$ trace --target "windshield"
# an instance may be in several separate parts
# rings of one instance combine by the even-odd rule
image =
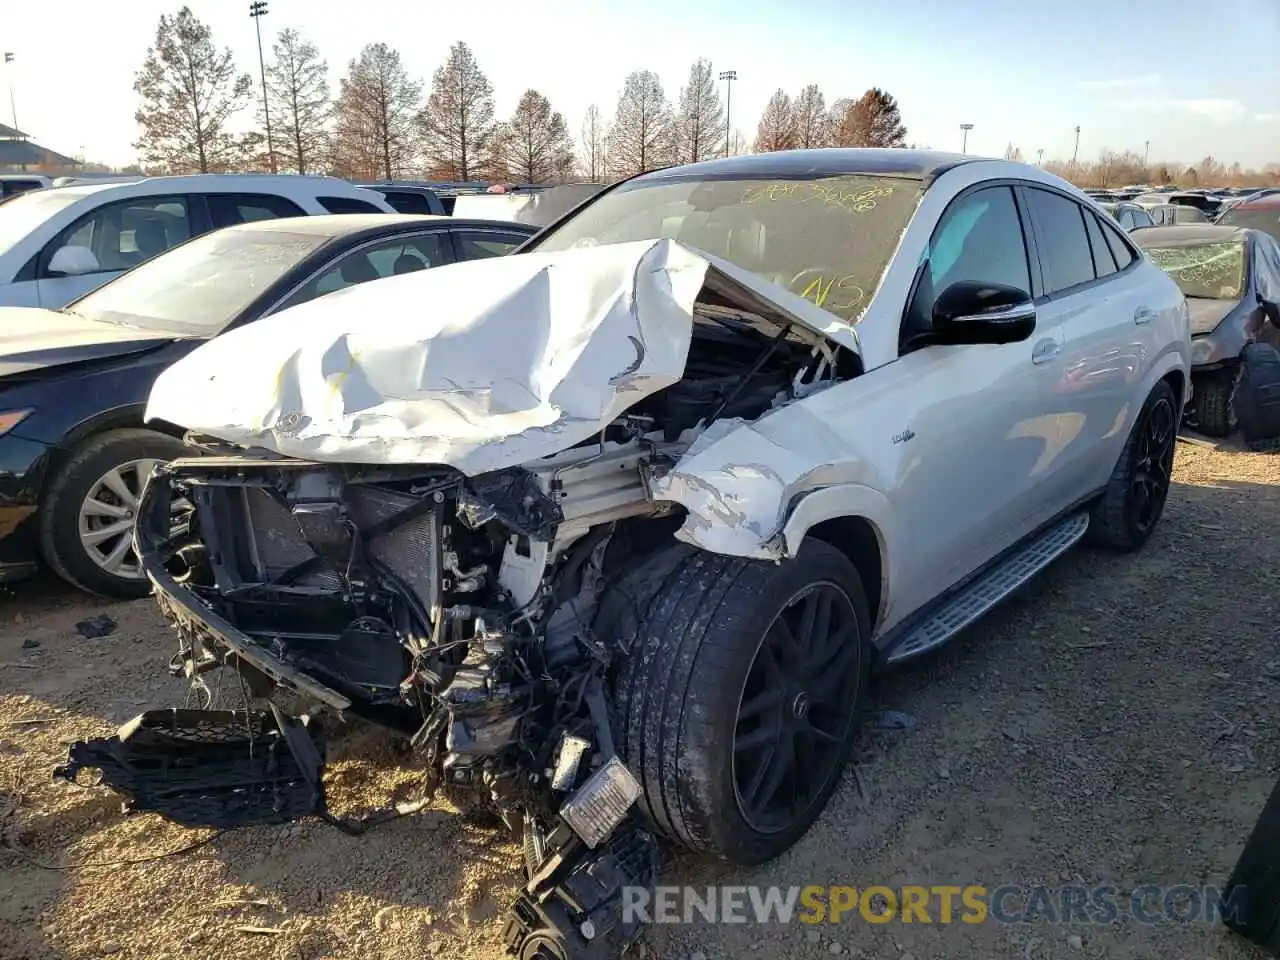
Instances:
[[[0,207],[0,255],[6,254],[30,234],[61,210],[80,199],[83,194],[53,189],[28,191],[10,197]]]
[[[921,181],[897,178],[845,175],[808,181],[743,179],[635,181],[610,191],[556,229],[543,235],[532,250],[548,252],[595,245],[668,238],[725,259],[797,294],[848,322],[857,322],[873,294],[923,191]]]
[[[1256,229],[1266,233],[1280,241],[1280,209],[1273,207],[1269,209],[1245,206],[1231,206],[1216,220],[1218,224]]]
[[[153,258],[70,305],[67,310],[86,318],[188,336],[213,336],[249,304],[308,255],[331,238],[321,235],[232,229],[207,234]]]
[[[1243,296],[1244,280],[1245,244],[1242,239],[1218,243],[1147,248],[1146,252],[1154,262],[1173,278],[1187,298],[1238,300]]]

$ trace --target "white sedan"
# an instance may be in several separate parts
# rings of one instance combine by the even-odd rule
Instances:
[[[1135,550],[1150,538],[1168,497],[1178,418],[1188,394],[1191,345],[1187,306],[1178,288],[1098,206],[1069,184],[1027,164],[903,150],[812,150],[730,158],[649,173],[606,190],[509,256],[371,283],[270,317],[204,345],[160,376],[147,415],[194,429],[216,455],[175,462],[146,488],[136,546],[162,606],[177,621],[189,674],[229,663],[335,709],[393,724],[397,714],[442,778],[524,830],[536,902],[592,861],[627,858],[592,874],[626,886],[650,882],[636,853],[655,831],[693,850],[749,864],[780,855],[808,829],[834,789],[851,746],[871,666],[923,654],[955,635],[1085,536],[1110,549]],[[191,529],[170,528],[170,498],[197,505]],[[577,944],[589,926],[572,910],[560,933]],[[592,916],[590,929],[621,940],[635,932]],[[592,903],[617,903],[617,890],[591,887]],[[525,930],[527,956],[546,932]]]

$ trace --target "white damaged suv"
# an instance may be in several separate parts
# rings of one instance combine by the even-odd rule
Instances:
[[[158,469],[141,506],[135,547],[180,638],[172,669],[203,686],[207,672],[229,665],[260,698],[281,687],[330,712],[363,717],[400,731],[423,756],[427,783],[491,808],[523,836],[529,883],[513,909],[508,943],[521,957],[613,957],[634,930],[619,913],[619,889],[653,882],[655,833],[695,851],[755,864],[787,850],[819,815],[845,764],[872,665],[919,655],[951,638],[1082,538],[1122,551],[1143,545],[1165,506],[1190,360],[1188,312],[1177,286],[1082,192],[1030,165],[903,150],[814,150],[732,158],[649,173],[607,189],[512,255],[374,282],[314,301],[211,341],[164,373],[151,394],[149,416],[188,427],[203,453]],[[70,766],[93,765],[138,804],[190,822],[257,822],[323,811],[321,730],[264,699],[251,724],[226,711],[144,714],[117,738],[73,745]],[[199,796],[119,771],[163,730],[167,748],[203,765]],[[275,774],[245,744],[246,732],[277,747]],[[172,527],[171,503],[192,504],[190,524]],[[182,725],[205,730],[198,758]],[[206,749],[214,728],[225,738],[223,754]]]

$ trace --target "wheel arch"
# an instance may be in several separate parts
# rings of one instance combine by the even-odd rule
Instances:
[[[162,421],[145,421],[146,403],[128,403],[102,411],[77,423],[67,431],[53,449],[51,455],[41,497],[42,502],[50,484],[50,480],[61,472],[79,447],[91,439],[108,431],[120,429],[149,429],[181,440],[185,431],[181,427]]]
[[[801,496],[794,505],[781,532],[781,540],[787,557],[795,557],[806,537],[818,539],[841,551],[859,571],[869,606],[873,633],[890,607],[891,585],[894,581],[889,544],[895,541],[892,505],[882,493],[864,485],[842,484],[811,491]]]

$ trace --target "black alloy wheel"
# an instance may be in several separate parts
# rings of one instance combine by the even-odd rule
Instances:
[[[738,708],[733,747],[733,777],[740,814],[755,830],[767,834],[786,832],[809,815],[814,804],[825,799],[830,782],[841,773],[862,679],[864,645],[856,642],[860,628],[854,604],[839,584],[818,581],[801,589],[766,628],[745,681]]]
[[[1178,419],[1172,403],[1166,396],[1159,396],[1147,410],[1133,449],[1134,462],[1130,475],[1129,510],[1135,530],[1141,536],[1147,535],[1160,517],[1170,488]]]

